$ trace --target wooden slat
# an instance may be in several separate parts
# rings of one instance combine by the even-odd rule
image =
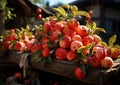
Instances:
[[[53,60],[52,63],[45,65],[45,66],[39,63],[34,63],[32,62],[31,64],[32,68],[33,68],[44,71],[55,74],[69,78],[76,80],[81,81],[92,84],[97,85],[95,84],[100,85],[104,85],[106,81],[107,82],[109,80],[115,79],[114,78],[117,74],[118,70],[120,70],[120,59],[118,59],[114,61],[115,63],[112,68],[108,69],[98,68],[93,68],[91,67],[87,68],[87,73],[86,78],[82,80],[75,78],[74,74],[74,70],[77,66],[78,68],[78,66],[74,64],[67,61]],[[22,54],[17,52],[10,52],[9,55],[9,57],[7,57],[7,61],[12,62],[19,64],[20,58]]]

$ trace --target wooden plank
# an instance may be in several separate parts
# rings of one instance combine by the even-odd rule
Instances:
[[[73,79],[79,81],[80,81],[91,84],[98,85],[103,85],[108,81],[114,79],[114,78],[117,74],[118,70],[120,70],[120,59],[118,59],[114,61],[115,63],[112,68],[109,69],[97,68],[88,67],[87,69],[87,73],[86,78],[82,80],[78,79],[74,76],[74,70],[77,66],[78,68],[78,66],[72,63],[71,63],[68,61],[53,60],[52,63],[46,64],[45,66],[40,63],[34,63],[36,62],[32,63],[34,62],[31,63],[31,67],[36,69],[48,72],[62,76]],[[8,56],[7,61],[12,62],[19,64],[20,59],[22,55],[22,53],[16,52],[10,52],[9,54],[9,58]]]

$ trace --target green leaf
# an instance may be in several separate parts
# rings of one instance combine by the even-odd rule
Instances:
[[[85,65],[81,62],[80,61],[80,66],[82,70],[84,73],[85,75],[86,73],[86,69]]]
[[[77,12],[78,11],[78,7],[74,5],[72,7],[71,5],[71,10]]]
[[[63,16],[65,17],[66,15],[66,11],[61,7],[57,7],[59,8],[52,8]]]
[[[32,62],[39,62],[44,58],[41,56],[36,55],[38,56],[36,56],[32,55]]]
[[[76,16],[78,9],[78,7],[74,5],[72,7],[71,5],[71,10],[74,16],[75,14]]]
[[[97,27],[93,30],[96,31],[100,31],[104,33],[106,33],[106,30],[103,28],[99,28]]]
[[[60,41],[62,39],[62,35],[60,34],[58,34],[58,40]]]
[[[52,58],[50,57],[51,56],[47,57],[47,62],[50,63],[52,62]]]
[[[81,55],[81,59],[84,60],[82,59],[86,59],[86,55]]]
[[[80,47],[77,51],[77,53],[80,53],[84,51],[87,47],[88,46],[84,46]]]
[[[96,23],[94,21],[92,24],[92,29],[94,30],[96,27]]]
[[[90,44],[89,49],[90,47],[90,55],[94,54],[92,53],[93,51],[94,44]]]
[[[68,9],[70,9],[70,5],[66,4],[65,4],[62,6]]]
[[[86,26],[87,28],[91,29],[91,27],[90,23],[87,23]]]
[[[112,37],[111,36],[108,42],[108,44],[111,48],[116,41],[117,37],[117,36],[115,33]]]
[[[41,64],[44,65],[45,65],[46,61],[47,60],[43,57],[41,61]]]
[[[18,41],[14,40],[10,42],[9,48],[13,48],[15,44],[15,43]]]
[[[79,11],[78,10],[77,15],[82,16],[90,17],[88,13],[85,11]]]
[[[102,41],[97,44],[101,44],[103,46],[107,47],[108,46],[106,42],[105,42]]]

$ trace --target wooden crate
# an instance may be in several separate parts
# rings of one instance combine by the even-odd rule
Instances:
[[[91,67],[87,68],[87,73],[86,78],[82,80],[78,79],[74,76],[74,70],[77,66],[78,68],[78,66],[74,64],[67,61],[63,61],[57,60],[56,59],[52,61],[52,63],[45,65],[45,66],[40,63],[31,62],[31,67],[36,69],[44,71],[55,74],[69,78],[73,79],[74,80],[80,81],[94,85],[106,85],[111,82],[113,78],[114,80],[120,69],[120,59],[118,59],[114,61],[115,63],[113,67],[109,69],[97,68],[93,68]],[[9,62],[15,63],[19,64],[21,56],[23,55],[23,53],[15,52],[9,52],[9,53],[6,59]]]

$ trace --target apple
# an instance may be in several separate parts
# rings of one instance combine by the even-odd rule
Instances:
[[[98,45],[98,42],[102,41],[100,36],[99,36],[95,34],[93,35],[92,35],[94,39],[96,45],[97,43]]]
[[[88,56],[88,60],[91,66],[96,68],[99,67],[100,67],[100,60],[97,59],[95,55],[91,55],[93,56]]]
[[[100,61],[105,58],[105,53],[104,48],[100,48],[96,50],[95,53],[96,58]]]
[[[67,59],[66,58],[67,54],[67,50],[63,48],[57,48],[55,51],[55,55],[56,59],[61,60]]]
[[[40,13],[39,15],[38,13],[37,18],[41,20],[42,19],[42,15]]]
[[[78,28],[77,30],[76,28],[76,32],[82,37],[84,37],[88,35],[88,33],[89,29],[85,26],[84,25],[80,25]]]
[[[76,32],[76,30],[80,24],[79,23],[76,19],[69,19],[67,23],[69,29],[75,30]]]
[[[59,46],[62,48],[69,48],[71,43],[71,37],[67,36],[63,36],[61,40],[59,42]]]
[[[53,31],[50,35],[50,39],[53,41],[58,40],[58,36],[61,35],[61,31]]]
[[[58,31],[62,31],[63,30],[63,26],[65,26],[60,22],[56,22],[54,25],[54,29]]]
[[[48,47],[49,39],[45,39],[43,40],[42,41],[42,46],[41,44],[42,48],[47,48]]]
[[[44,48],[42,51],[42,53],[43,57],[47,57],[50,56],[50,49],[48,48]]]
[[[78,68],[75,68],[74,73],[76,78],[80,79],[84,79],[85,78],[85,74],[80,67],[76,67]]]
[[[45,21],[43,26],[48,33],[51,29],[51,25],[49,21],[46,21],[46,23]]]
[[[73,35],[72,40],[73,41],[81,41],[82,43],[82,37],[79,35]]]
[[[114,62],[111,57],[105,57],[105,58],[101,60],[101,66],[105,68],[111,68],[114,64]]]
[[[41,44],[37,43],[39,42],[34,42],[34,44],[32,46],[30,51],[32,52],[36,52],[41,49]]]
[[[90,44],[94,43],[94,38],[90,35],[88,35],[84,37],[83,39],[83,43],[86,47],[89,43]]]
[[[37,8],[37,12],[36,10],[37,14],[39,14],[43,11],[42,10],[41,8]]]
[[[16,78],[21,79],[22,77],[22,73],[21,72],[17,72],[14,74],[14,78]]]
[[[76,58],[77,56],[77,55],[74,51],[70,51],[67,53],[67,57],[66,57],[68,61],[70,61]]]
[[[75,41],[71,42],[70,48],[72,51],[76,51],[77,50],[82,46],[83,46],[83,43],[80,41]]]
[[[111,52],[109,48],[104,48],[105,56],[106,57],[112,57]]]
[[[116,48],[112,48],[112,57],[113,59],[117,59],[119,56],[119,50]]]
[[[83,64],[87,64],[86,65],[88,64],[88,59],[87,58],[83,58],[82,60]]]

